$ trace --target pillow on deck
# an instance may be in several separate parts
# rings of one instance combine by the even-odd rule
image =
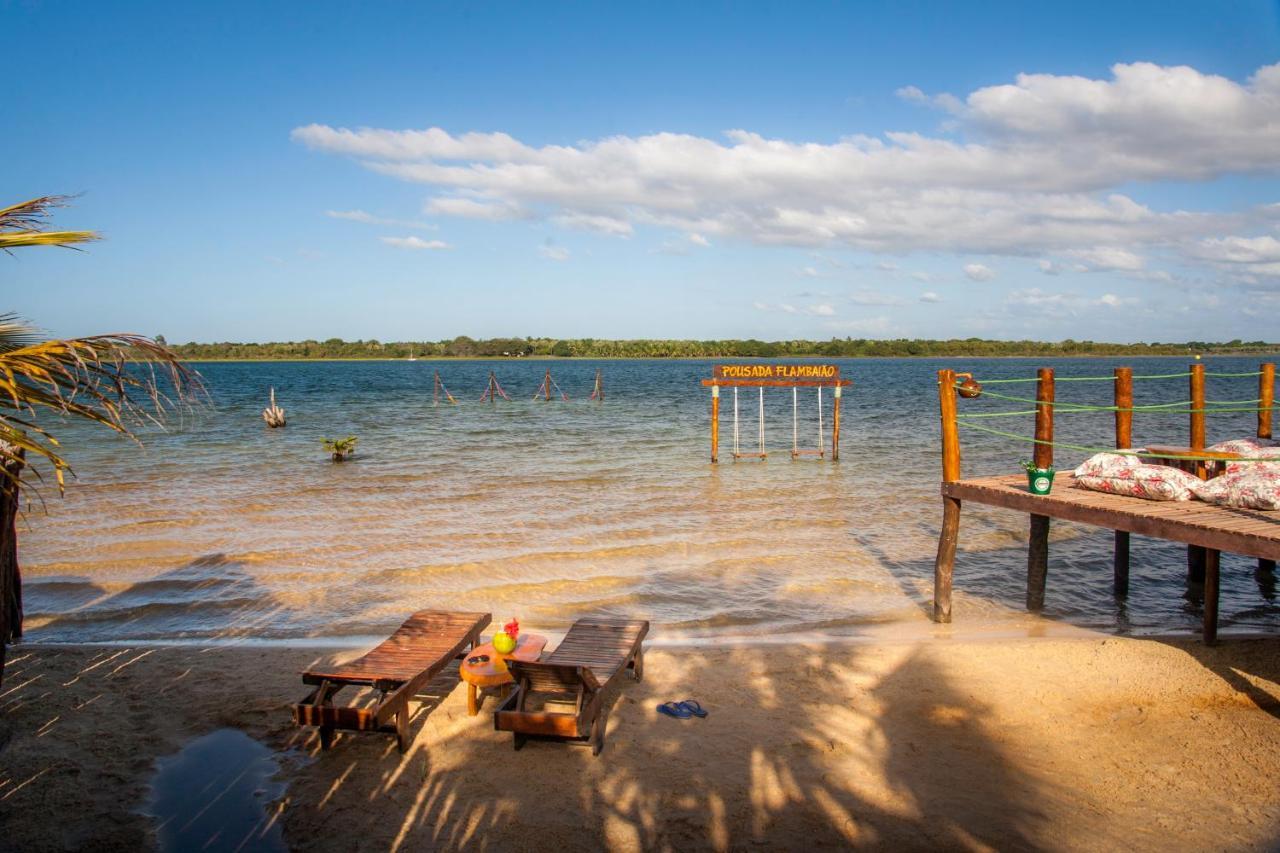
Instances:
[[[1207,481],[1198,484],[1195,495],[1202,500],[1218,505],[1263,510],[1280,510],[1280,462],[1229,463],[1227,472]]]
[[[1220,452],[1233,453],[1245,458],[1274,458],[1280,461],[1280,446],[1273,440],[1247,437],[1218,443],[1206,449],[1212,452]],[[1224,470],[1229,473],[1248,470],[1257,464],[1226,461]],[[1212,478],[1223,463],[1211,462],[1206,465],[1207,472]]]
[[[1191,499],[1200,483],[1197,477],[1175,468],[1142,463],[1136,457],[1114,453],[1098,453],[1086,461],[1075,470],[1075,484],[1087,489],[1151,500],[1168,501],[1186,501]]]

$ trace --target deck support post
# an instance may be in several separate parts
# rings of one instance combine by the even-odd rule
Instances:
[[[952,582],[961,510],[961,500],[943,496],[943,521],[935,563],[934,584],[933,621],[940,623],[951,623]]]
[[[1217,641],[1219,598],[1220,551],[1213,549],[1205,549],[1205,567],[1203,627],[1203,642],[1207,645],[1215,645]]]
[[[1026,606],[1032,613],[1043,610],[1048,564],[1048,540],[1050,521],[1048,516],[1031,514],[1029,528]],[[1037,468],[1051,468],[1053,464],[1054,411],[1055,389],[1053,368],[1041,368],[1038,373],[1035,431],[1034,461]]]
[[[1033,612],[1039,612],[1043,609],[1044,603],[1048,563],[1048,537],[1050,526],[1050,517],[1032,514],[1030,518],[1028,557],[1028,572],[1026,602],[1027,609]]]
[[[1133,445],[1132,432],[1133,408],[1133,389],[1132,368],[1120,367],[1113,370],[1115,384],[1114,395],[1115,409],[1115,446],[1118,450],[1131,449]],[[1130,534],[1125,531],[1114,531],[1113,582],[1114,596],[1121,597],[1127,596],[1129,589],[1130,561]]]
[[[960,517],[961,501],[943,494],[943,520],[935,563],[933,617],[937,623],[950,623],[951,617],[952,581]],[[958,481],[961,475],[961,459],[957,415],[956,374],[954,370],[944,369],[938,371],[938,384],[942,440],[942,483]]]
[[[1130,532],[1116,530],[1114,535],[1113,584],[1114,594],[1118,597],[1127,596],[1129,591],[1130,565]]]
[[[1275,380],[1275,363],[1261,363],[1260,367],[1259,384],[1259,404],[1257,432],[1257,436],[1262,439],[1272,439],[1272,432]],[[1258,572],[1263,573],[1274,573],[1276,568],[1276,560],[1258,559]]]
[[[1206,442],[1205,413],[1205,367],[1203,363],[1198,362],[1190,366],[1189,388],[1191,404],[1189,445],[1192,450],[1204,450]],[[1206,551],[1202,546],[1188,545],[1187,550],[1188,582],[1201,583],[1205,582],[1206,562]],[[1201,479],[1207,478],[1207,468],[1204,463],[1198,462],[1194,464],[1194,474]]]
[[[718,463],[719,429],[719,415],[720,401],[719,386],[712,384],[711,389],[712,396],[711,403],[711,423],[710,427],[711,437],[711,463]]]

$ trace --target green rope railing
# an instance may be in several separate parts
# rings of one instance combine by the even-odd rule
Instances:
[[[1062,401],[1057,401],[1043,404],[1052,406],[1061,413],[1076,412],[1152,411],[1171,408],[1179,406],[1190,406],[1192,401],[1184,401],[1119,408],[1115,406],[1102,406]],[[984,385],[981,395],[1008,401],[1041,405],[1041,401],[1034,398],[1019,397],[986,390]],[[955,387],[961,389],[958,382]]]
[[[1082,382],[1099,381],[1114,382],[1116,376],[1061,377],[1056,375],[1055,382]],[[1025,378],[983,379],[982,385],[1025,383],[1033,383],[1039,381],[1038,377],[1027,377]],[[1191,372],[1181,372],[1179,373],[1143,375],[1131,376],[1135,380],[1157,380],[1189,377]],[[1215,375],[1228,376],[1232,374],[1210,374]]]
[[[1262,375],[1262,371],[1252,371],[1254,372],[1230,373],[1206,372],[1206,377],[1227,378],[1235,378],[1254,377]]]
[[[1223,460],[1215,460],[1200,456],[1165,454],[1133,450],[1123,450],[1105,447],[1095,447],[1042,439],[1003,431],[971,423],[958,419],[958,425],[1000,436],[1034,444],[1079,451],[1092,454],[1099,453],[1113,453],[1119,455],[1186,461],[1204,462],[1209,461],[1250,462],[1280,462],[1280,458],[1242,458]]]

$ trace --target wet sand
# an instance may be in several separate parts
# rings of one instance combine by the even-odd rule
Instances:
[[[413,850],[439,848],[580,849],[902,848],[1023,849],[1275,849],[1280,834],[1280,639],[1232,639],[1211,650],[1193,640],[1125,639],[1091,636],[1041,639],[916,639],[824,646],[655,647],[648,655],[645,680],[614,692],[605,754],[535,742],[517,754],[486,713],[470,718],[455,673],[439,678],[411,727],[414,742],[404,757],[385,736],[347,735],[322,754],[313,732],[292,727],[287,704],[303,695],[298,671],[335,652],[311,648],[20,646],[13,649],[0,696],[0,847],[13,850],[147,850],[155,845],[153,822],[141,814],[156,760],[221,727],[236,727],[279,752],[286,795],[269,808],[294,850]],[[712,713],[706,720],[673,721],[654,712],[657,701],[697,696]]]

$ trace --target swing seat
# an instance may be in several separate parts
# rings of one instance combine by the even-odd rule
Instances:
[[[804,456],[813,456],[821,458],[825,456],[825,451],[820,449],[797,449],[790,452],[793,458]]]
[[[738,452],[731,455],[736,459],[745,458],[750,458],[767,459],[769,453],[765,452]]]

